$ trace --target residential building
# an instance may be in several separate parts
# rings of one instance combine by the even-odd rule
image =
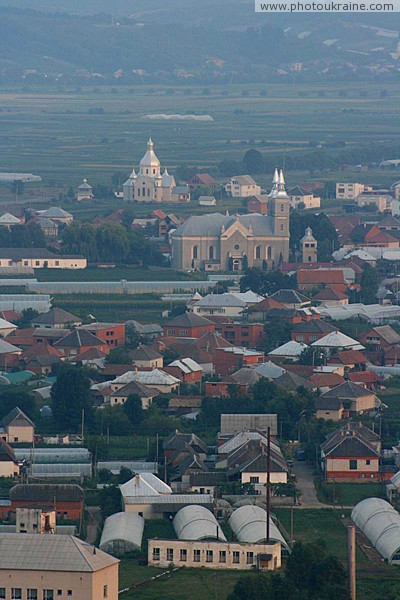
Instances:
[[[242,271],[249,267],[261,267],[266,264],[270,268],[288,260],[289,252],[289,198],[286,193],[284,175],[275,171],[272,189],[269,195],[268,215],[252,214],[231,216],[215,213],[211,215],[191,216],[171,235],[172,247],[172,268],[187,270],[194,268],[215,271]]]
[[[159,390],[140,383],[136,381],[132,381],[127,384],[109,393],[109,401],[111,406],[123,405],[130,395],[137,396],[140,398],[143,410],[147,410],[151,404],[154,398],[160,394]]]
[[[164,360],[162,355],[151,347],[146,345],[140,345],[139,347],[129,352],[129,355],[133,365],[138,368],[147,369],[163,368]]]
[[[85,329],[75,329],[64,337],[54,343],[54,347],[58,349],[65,357],[73,357],[82,353],[91,348],[96,348],[105,354],[110,353],[110,347],[103,341]]]
[[[15,456],[14,451],[10,445],[3,438],[0,442],[0,477],[13,478],[19,475],[19,467]]]
[[[327,287],[329,288],[323,289],[314,296],[313,299],[315,301],[321,306],[327,307],[342,306],[349,304],[349,296],[343,292],[339,290],[334,287]]]
[[[388,194],[377,191],[370,191],[366,192],[363,192],[357,196],[356,200],[359,208],[363,208],[365,206],[374,205],[379,212],[384,212],[391,208],[391,201]]]
[[[262,543],[258,544],[241,542],[230,542],[219,540],[178,540],[150,539],[148,546],[148,564],[153,567],[168,568],[172,563],[178,567],[202,568],[238,570],[249,570],[272,571],[281,567],[281,544],[276,542],[268,544]]]
[[[290,198],[290,202],[291,208],[296,209],[304,210],[320,208],[321,200],[319,197],[314,196],[314,194],[306,190],[299,186],[294,187],[288,193]]]
[[[4,441],[10,444],[16,444],[25,443],[32,444],[34,440],[35,430],[35,425],[23,411],[19,408],[15,407],[0,421],[0,438]]]
[[[232,197],[241,198],[245,198],[247,197],[261,195],[261,188],[255,181],[252,177],[248,175],[232,177],[229,182],[225,186],[225,190],[228,196]]]
[[[337,329],[326,321],[319,319],[315,319],[308,321],[304,321],[294,326],[291,335],[292,340],[301,343],[310,344],[315,341],[322,338],[328,334],[337,330]]]
[[[285,309],[285,305],[269,297],[266,297],[258,303],[251,306],[247,308],[243,316],[247,317],[250,320],[258,320],[262,321],[266,319],[266,315],[270,309]]]
[[[344,291],[347,287],[343,270],[344,269],[335,269],[301,269],[297,271],[297,279],[298,289],[305,290],[323,287],[326,288],[333,288]]]
[[[365,333],[360,333],[360,341],[370,350],[377,351],[390,349],[394,347],[399,347],[399,354],[400,352],[400,335],[389,325],[385,325],[381,326],[377,326]]]
[[[42,211],[36,211],[38,215],[42,218],[50,219],[61,224],[70,224],[73,220],[73,215],[70,213],[59,207],[50,207],[49,209]]]
[[[235,294],[227,293],[222,294],[209,294],[195,302],[192,307],[194,313],[206,317],[216,315],[221,315],[229,317],[239,317],[246,308],[247,306],[246,302]]]
[[[179,379],[159,369],[154,369],[150,371],[129,371],[121,375],[109,383],[111,383],[112,392],[120,389],[127,384],[133,381],[140,383],[159,391],[161,393],[171,394],[179,389],[180,381]]]
[[[272,294],[270,298],[283,305],[284,307],[292,309],[299,309],[307,307],[311,305],[311,301],[308,297],[301,293],[295,290],[289,289],[282,289]]]
[[[192,176],[187,182],[190,188],[194,190],[203,187],[209,188],[214,191],[219,187],[218,183],[212,176],[207,173],[201,173]]]
[[[316,399],[316,417],[326,420],[338,421],[342,419],[361,414],[367,414],[376,411],[380,403],[378,399],[374,393],[349,381],[347,381],[326,392]]]
[[[306,379],[300,376],[295,373],[289,371],[284,373],[274,380],[274,384],[282,388],[288,392],[297,392],[298,388],[303,388],[307,390],[314,391],[316,390],[316,386]]]
[[[269,196],[265,194],[250,196],[247,202],[247,212],[249,213],[268,214],[268,210]]]
[[[81,329],[88,331],[104,342],[112,348],[115,347],[124,346],[126,342],[126,327],[124,323],[112,323],[97,322],[86,325],[82,325]]]
[[[3,338],[11,334],[17,330],[17,326],[10,322],[0,317],[0,337]]]
[[[197,362],[190,358],[182,358],[171,362],[168,366],[164,367],[164,371],[170,374],[179,379],[182,383],[193,384],[200,383],[202,379],[203,371],[201,366]]]
[[[15,511],[17,508],[34,507],[38,506],[55,510],[57,514],[57,519],[79,520],[82,516],[84,508],[84,494],[82,489],[79,485],[71,484],[18,484],[10,489],[11,511]]]
[[[87,259],[79,255],[58,255],[44,248],[0,248],[0,267],[6,268],[23,267],[34,269],[40,269],[44,268],[55,269],[84,269],[87,265]]]
[[[327,364],[331,366],[344,367],[348,371],[356,370],[357,371],[364,371],[368,362],[367,358],[364,355],[361,351],[357,350],[342,350],[331,356]]]
[[[163,202],[186,203],[190,202],[190,189],[188,185],[178,186],[177,187],[174,176],[169,174],[166,168],[161,175],[161,164],[154,150],[154,145],[152,139],[148,139],[147,150],[141,161],[138,174],[133,170],[129,178],[123,185],[123,195],[124,201],[128,202],[134,201],[147,203],[156,202]]]
[[[6,227],[9,229],[14,226],[17,225],[21,225],[22,221],[17,217],[10,213],[10,212],[7,211],[0,215],[0,226]]]
[[[31,326],[34,328],[47,329],[68,329],[72,327],[79,327],[83,324],[81,318],[76,316],[69,312],[59,307],[52,307],[48,312],[37,315],[31,322]]]
[[[200,315],[188,312],[190,313],[184,313],[163,324],[163,336],[170,336],[180,338],[199,338],[208,333],[213,333],[215,330],[215,324],[211,321]]]
[[[266,434],[269,428],[271,437],[276,438],[278,433],[278,422],[276,414],[222,414],[221,417],[220,432],[219,436],[232,436],[244,430],[257,430]]]
[[[10,533],[0,534],[0,590],[3,594],[3,598],[50,600],[60,597],[71,597],[75,600],[118,600],[118,560],[89,544],[71,535],[46,535]]]
[[[222,337],[229,341],[232,345],[247,348],[254,348],[259,346],[262,342],[264,338],[264,325],[261,323],[227,323],[222,326]]]
[[[205,206],[210,207],[216,206],[217,202],[215,197],[213,196],[200,196],[199,199],[199,206]]]
[[[276,348],[268,353],[268,356],[271,361],[279,363],[286,362],[297,362],[302,354],[309,346],[306,344],[292,340]]]
[[[360,423],[350,423],[344,427],[330,434],[321,445],[321,465],[327,481],[347,481],[351,482],[376,480],[380,478],[380,455],[381,443],[378,435]]]
[[[263,363],[265,359],[264,353],[244,348],[234,347],[230,347],[226,348],[220,348],[216,349],[214,357],[214,365],[216,374],[224,376],[232,373],[243,367]]]
[[[336,183],[336,198],[340,200],[346,200],[344,201],[355,200],[361,194],[367,191],[372,191],[372,186],[370,186],[358,183]]]

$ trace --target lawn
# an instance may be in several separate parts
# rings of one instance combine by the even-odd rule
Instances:
[[[318,497],[323,503],[333,504],[333,500],[334,498],[339,506],[354,506],[360,501],[370,497],[385,497],[385,485],[381,483],[334,483],[322,484],[317,490]]]
[[[204,279],[204,273],[197,272],[192,274],[182,272],[171,269],[150,269],[124,266],[117,266],[113,268],[103,268],[89,267],[85,269],[73,270],[51,269],[39,269],[35,271],[35,278],[41,282],[96,282],[119,281],[123,279],[130,281],[180,281]]]

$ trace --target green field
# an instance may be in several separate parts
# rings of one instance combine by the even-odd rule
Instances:
[[[172,95],[166,94],[166,90],[156,86],[117,89],[88,87],[65,89],[61,92],[42,88],[23,93],[17,89],[3,87],[0,91],[0,113],[2,170],[35,172],[42,176],[47,197],[48,187],[76,186],[85,175],[92,182],[109,184],[112,173],[127,174],[142,157],[149,134],[153,135],[161,162],[171,168],[180,165],[193,165],[207,169],[224,159],[240,160],[249,145],[258,147],[263,153],[281,162],[284,154],[309,150],[309,142],[343,140],[348,144],[399,143],[400,131],[392,127],[398,114],[400,90],[396,84],[385,85],[389,96],[380,98],[381,86],[359,82],[356,87],[351,83],[345,84],[315,84],[231,85],[210,87],[206,96],[202,88],[193,88],[191,95],[185,94],[185,88],[175,88]],[[154,113],[212,115],[213,122],[180,121],[152,121],[142,117]],[[26,187],[26,196],[40,196],[41,189],[41,185]],[[89,114],[90,109],[103,109],[105,114]],[[260,96],[260,89],[267,89],[267,97]],[[341,91],[346,91],[347,97],[338,97]],[[244,90],[249,91],[249,96],[241,96]],[[361,92],[366,92],[369,97],[361,98]]]
[[[385,485],[381,483],[369,483],[330,483],[324,484],[318,489],[318,496],[321,502],[331,504],[333,504],[333,498],[339,506],[354,506],[359,502],[370,497],[385,497]]]

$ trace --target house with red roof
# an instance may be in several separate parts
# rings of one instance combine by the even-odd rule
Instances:
[[[334,355],[328,360],[328,364],[332,366],[342,366],[349,370],[354,370],[361,371],[365,370],[368,360],[362,352],[358,350],[344,350],[338,352]]]
[[[208,319],[200,315],[190,312],[186,312],[170,320],[163,325],[163,336],[169,336],[181,338],[199,338],[206,334],[215,332],[215,324]]]
[[[346,293],[335,287],[329,287],[322,290],[317,294],[312,299],[317,302],[319,306],[330,307],[347,305],[349,302],[349,298]]]
[[[298,342],[309,344],[314,342],[324,337],[328,334],[337,330],[336,328],[329,323],[321,319],[312,319],[314,320],[304,321],[295,325],[291,334],[291,339]]]
[[[250,213],[264,214],[268,214],[268,202],[269,196],[266,194],[262,194],[260,195],[255,195],[248,198],[247,203],[247,212]]]
[[[264,325],[261,323],[251,323],[245,322],[243,323],[227,323],[222,326],[222,336],[234,346],[248,347],[252,348],[257,347],[261,344],[264,338]]]
[[[207,187],[212,190],[216,190],[219,186],[218,182],[211,175],[207,173],[200,173],[192,176],[187,182],[190,188],[193,190],[203,187]]]
[[[228,375],[246,366],[261,364],[265,362],[265,357],[263,352],[236,347],[229,347],[227,348],[220,348],[215,351],[214,360],[215,373],[223,376]]]
[[[284,309],[285,305],[275,300],[270,297],[267,297],[262,300],[246,309],[243,313],[251,320],[260,320],[264,320],[268,311],[273,308]]]
[[[333,287],[342,289],[346,289],[347,285],[344,277],[344,273],[342,269],[306,269],[297,271],[297,281],[298,289],[303,290],[311,289],[322,286],[327,287]]]

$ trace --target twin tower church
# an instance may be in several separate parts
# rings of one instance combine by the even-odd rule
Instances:
[[[247,267],[274,268],[289,260],[289,237],[290,199],[287,193],[283,171],[276,169],[273,177],[272,188],[268,196],[268,214],[256,214],[235,215],[215,213],[189,217],[183,224],[170,234],[172,246],[172,267],[176,269],[189,270],[195,268],[207,271],[244,271]],[[190,202],[190,192],[188,186],[177,186],[174,177],[165,169],[162,175],[160,162],[154,151],[154,144],[150,138],[144,158],[140,161],[139,173],[133,172],[123,187],[124,200],[142,202]],[[309,229],[302,240],[303,260],[313,263],[316,259],[317,244]]]

